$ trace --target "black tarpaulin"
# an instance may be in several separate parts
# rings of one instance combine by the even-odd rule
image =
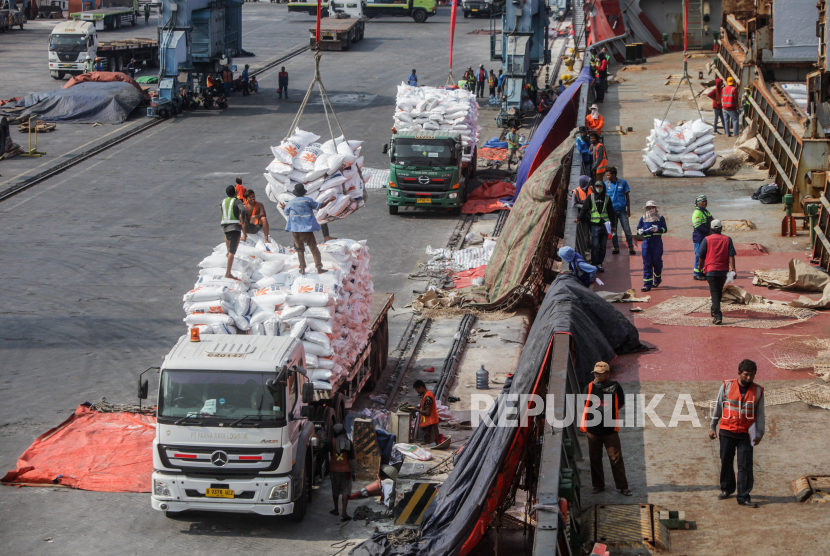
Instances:
[[[129,115],[143,100],[143,94],[131,84],[122,82],[89,82],[78,84],[70,88],[47,93],[35,93],[24,98],[21,102],[30,107],[21,114],[28,116],[32,115],[46,122],[117,124],[126,120]]]
[[[551,286],[537,314],[522,351],[510,390],[511,394],[529,394],[538,380],[555,333],[565,333],[571,336],[576,355],[576,365],[580,382],[590,380],[590,371],[598,360],[609,362],[617,355],[642,350],[636,327],[608,303],[586,288],[572,274],[561,274]],[[394,547],[384,535],[377,535],[350,551],[352,556],[432,556],[457,554],[470,536],[481,514],[490,489],[498,477],[517,431],[516,426],[489,427],[480,425],[467,442],[446,482],[439,487],[437,495],[424,517],[420,542]],[[510,407],[501,396],[491,410],[490,417],[495,422]]]

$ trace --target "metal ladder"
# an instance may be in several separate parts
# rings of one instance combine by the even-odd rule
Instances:
[[[703,10],[703,0],[684,0],[688,5],[688,19],[687,24],[688,50],[699,50],[703,48],[704,31]]]

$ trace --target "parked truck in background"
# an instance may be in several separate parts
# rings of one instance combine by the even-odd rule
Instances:
[[[203,335],[198,342],[183,335],[161,363],[159,380],[156,437],[153,443],[152,508],[163,512],[169,517],[187,510],[231,512],[286,516],[299,522],[305,515],[316,476],[324,474],[325,463],[317,457],[318,448],[333,438],[332,427],[342,421],[356,394],[367,384],[372,386],[386,364],[388,349],[388,313],[394,296],[377,294],[370,308],[372,315],[369,342],[347,373],[331,383],[309,381],[302,341],[290,336],[238,335]],[[140,397],[146,398],[147,381],[139,384]]]
[[[365,28],[365,19],[360,2],[348,2],[344,4],[330,2],[328,12],[330,16],[321,18],[320,27],[320,40],[318,45],[316,35],[316,26],[309,28],[311,49],[348,51],[352,44],[358,42],[364,38]]]
[[[50,35],[49,44],[49,68],[51,76],[56,79],[62,79],[67,75],[79,75],[85,72],[85,64],[88,59],[94,63],[95,57],[102,58],[106,71],[124,71],[131,59],[135,59],[137,63],[146,62],[149,68],[158,67],[158,41],[154,39],[131,39],[107,41],[99,41],[96,28],[91,22],[72,20],[56,24]]]
[[[17,27],[22,31],[24,28],[24,24],[28,21],[23,11],[19,10],[15,2],[10,2],[10,0],[3,0],[0,4],[0,19],[3,19],[7,23],[2,28],[3,31]]]
[[[462,8],[464,17],[467,18],[471,16],[482,16],[491,17],[500,15],[503,12],[505,4],[505,0],[464,0],[462,3]]]
[[[400,207],[410,206],[418,208],[439,209],[450,209],[459,215],[467,195],[467,178],[474,178],[477,159],[475,146],[463,147],[461,132],[445,132],[419,131],[408,133],[396,133],[384,150],[390,157],[390,175],[387,190],[387,201],[389,213],[393,215],[397,214]],[[468,154],[471,159],[468,163],[462,160],[462,154]]]
[[[397,3],[389,1],[381,1],[363,0],[362,5],[363,13],[368,17],[378,16],[411,17],[415,22],[422,23],[437,13],[437,0],[403,0]],[[288,2],[288,12],[308,13],[310,15],[317,16],[317,2]],[[336,9],[347,7],[352,2],[323,2],[322,17],[328,17],[333,13],[332,6]]]
[[[138,4],[138,0],[93,0],[92,4],[93,8],[70,13],[70,17],[75,20],[88,21],[95,25],[96,30],[105,30],[119,29],[126,24],[136,25],[139,17]]]

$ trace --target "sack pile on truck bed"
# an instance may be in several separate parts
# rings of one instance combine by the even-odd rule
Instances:
[[[337,239],[318,245],[324,266],[329,272],[322,274],[314,273],[313,261],[304,275],[299,274],[299,261],[295,250],[267,240],[261,232],[239,244],[231,272],[238,280],[225,278],[227,249],[224,243],[217,246],[210,255],[200,262],[199,277],[192,290],[183,296],[186,325],[190,328],[198,328],[201,334],[291,335],[302,340],[305,348],[307,370],[317,389],[331,389],[329,382],[346,373],[368,342],[373,284],[369,266],[369,250],[364,241]],[[308,252],[305,261],[312,261]]]
[[[665,177],[705,177],[704,171],[715,165],[717,157],[715,153],[713,127],[700,119],[687,122],[680,126],[674,127],[667,121],[654,119],[654,126],[647,140],[647,146],[644,152],[643,160],[653,174]]]
[[[265,188],[268,198],[277,203],[278,212],[286,217],[279,203],[286,203],[295,198],[292,192],[297,183],[303,184],[307,192],[306,196],[320,203],[333,198],[334,202],[315,212],[316,219],[320,224],[343,218],[365,205],[363,181],[359,169],[363,167],[363,158],[360,154],[362,141],[346,141],[342,137],[319,144],[320,136],[297,129],[295,133],[276,147],[270,147],[276,159],[266,168],[265,177],[268,182]]]
[[[399,133],[412,133],[420,131],[430,131],[440,133],[459,132],[462,137],[462,142],[465,147],[478,145],[481,129],[477,124],[478,106],[476,98],[471,92],[459,89],[444,89],[429,87],[413,87],[402,83],[398,88],[394,121],[394,128]],[[470,162],[471,154],[464,154],[463,162]]]

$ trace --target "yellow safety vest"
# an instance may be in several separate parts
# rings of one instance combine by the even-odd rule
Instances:
[[[608,202],[608,196],[606,193],[603,205],[601,211],[597,207],[594,194],[590,194],[592,206],[591,217],[591,222],[595,224],[599,224],[603,220],[608,220],[607,206]]]
[[[234,224],[240,224],[239,216],[234,216],[233,210],[236,199],[235,197],[228,197],[223,200],[221,204],[222,216],[221,225]]]

